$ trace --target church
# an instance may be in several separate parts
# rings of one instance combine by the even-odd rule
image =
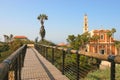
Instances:
[[[113,54],[113,55],[117,55],[117,48],[116,48],[114,43],[115,41],[115,40],[112,35],[110,38],[107,33],[111,30],[106,30],[102,29],[100,30],[96,30],[88,31],[88,17],[85,13],[84,18],[83,29],[83,33],[88,32],[89,32],[91,37],[96,36],[97,39],[96,40],[92,40],[86,45],[88,53],[89,52],[98,53],[106,55]],[[98,39],[97,37],[98,35]]]

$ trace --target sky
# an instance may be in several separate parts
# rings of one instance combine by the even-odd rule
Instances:
[[[19,35],[23,35],[34,41],[36,37],[39,37],[40,40],[41,38],[39,34],[40,28],[40,21],[36,18],[41,14],[45,14],[48,16],[48,20],[45,21],[44,26],[45,24],[46,34],[45,39],[46,39],[55,43],[67,42],[66,41],[68,35],[74,34],[72,35],[82,34],[83,30],[83,18],[86,13],[88,15],[88,19],[89,31],[93,30],[94,29],[110,29],[114,28],[118,31],[115,34],[115,38],[119,40],[120,40],[120,0],[0,0],[0,41],[3,41],[4,39],[3,35],[8,35],[13,34],[14,36]]]

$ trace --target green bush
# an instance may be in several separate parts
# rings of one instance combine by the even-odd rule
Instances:
[[[40,44],[53,46],[55,46],[55,43],[52,42],[44,39],[43,41],[41,40],[37,43]]]
[[[106,68],[105,70],[97,70],[93,72],[90,72],[87,76],[86,78],[82,79],[83,80],[110,80],[110,68]],[[116,67],[116,71],[115,76],[116,74],[116,79],[114,80],[120,80],[120,72],[119,74],[120,70],[120,65],[117,65]]]
[[[19,40],[15,40],[9,43],[4,43],[0,48],[0,62],[1,62],[9,56],[16,50],[24,44],[25,44],[25,41]]]
[[[7,44],[3,44],[5,45],[0,46],[0,52],[3,52],[9,50],[9,45]]]

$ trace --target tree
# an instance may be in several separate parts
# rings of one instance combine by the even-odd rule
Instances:
[[[87,31],[86,33],[80,35],[79,33],[77,36],[71,35],[68,36],[67,41],[71,46],[72,48],[77,49],[85,50],[86,49],[86,45],[89,43],[90,37],[90,35]]]
[[[116,31],[115,27],[114,29],[113,27],[111,31],[113,35],[113,39],[114,38],[114,34]]]
[[[80,40],[81,43],[80,48],[81,50],[85,50],[86,49],[86,45],[89,43],[90,39],[90,34],[87,32],[86,32],[82,34]]]
[[[108,30],[107,35],[109,39],[109,41],[110,53],[111,55],[111,46],[110,48],[111,42],[111,40],[112,34],[113,36],[116,31],[116,29],[115,28],[111,28],[113,29],[109,31]]]
[[[12,42],[13,40],[13,35],[11,33],[10,36],[6,35],[2,35],[4,36],[5,42]]]
[[[74,42],[75,42],[76,37],[73,35],[69,35],[67,39],[66,39],[69,44],[70,42],[71,45],[72,47],[72,44],[71,43]]]
[[[42,42],[43,40],[45,36],[45,35],[44,22],[44,20],[48,20],[48,16],[45,14],[40,14],[37,19],[40,20],[41,23],[40,34]]]
[[[115,45],[117,49],[117,51],[118,53],[116,54],[120,55],[120,41],[115,41]]]
[[[112,33],[113,32],[109,31],[108,30],[107,35],[109,39],[109,51],[111,55],[111,49],[110,45]]]
[[[12,42],[13,40],[13,35],[11,33],[9,37],[9,42]]]
[[[39,42],[38,41],[38,37],[35,38],[35,43]]]

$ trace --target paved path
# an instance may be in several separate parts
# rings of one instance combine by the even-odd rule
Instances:
[[[60,71],[50,63],[35,50],[37,49],[32,48],[28,48],[25,56],[24,67],[22,68],[21,79],[24,80],[69,80],[66,76],[62,75]]]

